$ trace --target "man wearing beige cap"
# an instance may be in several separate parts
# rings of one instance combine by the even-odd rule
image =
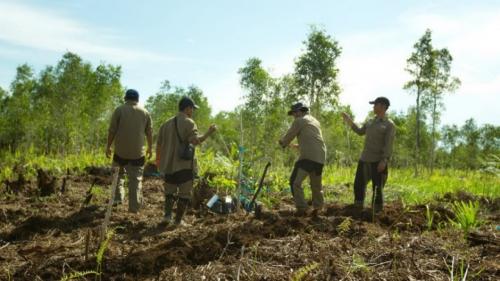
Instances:
[[[279,144],[284,148],[290,145],[291,141],[296,137],[298,141],[299,157],[294,166],[290,179],[291,188],[297,211],[296,216],[303,216],[307,214],[308,206],[304,198],[304,192],[302,188],[302,183],[306,177],[309,177],[312,192],[313,216],[317,215],[318,211],[322,208],[324,201],[322,187],[322,172],[326,157],[326,147],[323,139],[319,121],[309,114],[308,107],[299,102],[291,106],[291,110],[287,113],[295,119],[285,135],[279,140]]]
[[[395,124],[385,115],[390,103],[386,97],[378,97],[373,101],[368,102],[373,105],[373,110],[375,117],[367,121],[361,128],[356,125],[347,113],[343,112],[342,115],[344,120],[351,128],[355,132],[359,135],[365,135],[364,148],[358,163],[354,184],[354,193],[355,199],[354,203],[358,210],[362,210],[364,204],[366,185],[371,179],[374,193],[374,211],[377,212],[383,210],[383,188],[386,182],[388,174],[388,163],[391,157],[395,133]]]

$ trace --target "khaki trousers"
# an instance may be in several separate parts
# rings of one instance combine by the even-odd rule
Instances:
[[[318,175],[314,172],[308,172],[301,168],[297,168],[297,173],[295,179],[293,180],[292,187],[293,195],[296,207],[299,210],[304,210],[308,208],[307,202],[305,201],[303,187],[302,189],[302,184],[305,178],[309,176],[312,193],[312,199],[313,207],[317,209],[322,207],[324,202],[322,187],[322,176]]]
[[[124,191],[125,173],[128,178],[128,196],[129,206],[128,210],[131,212],[138,212],[142,204],[143,199],[142,196],[142,188],[143,170],[143,166],[135,166],[129,164],[119,167],[118,186],[114,198],[114,202],[122,202],[125,194]]]

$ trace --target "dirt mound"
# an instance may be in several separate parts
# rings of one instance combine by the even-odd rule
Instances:
[[[217,215],[202,208],[204,200],[213,192],[206,182],[201,181],[196,193],[200,202],[187,212],[186,221],[189,226],[166,227],[161,224],[163,206],[162,181],[155,177],[148,177],[143,184],[144,205],[139,214],[128,213],[126,204],[114,207],[109,228],[115,232],[106,248],[101,266],[103,280],[285,280],[299,276],[304,280],[447,280],[450,276],[451,264],[455,264],[454,275],[459,275],[456,265],[468,266],[470,276],[474,275],[475,280],[498,280],[500,275],[498,231],[491,227],[500,224],[495,208],[496,200],[483,201],[478,197],[490,221],[465,239],[463,233],[448,225],[448,219],[455,216],[449,209],[449,200],[464,199],[464,195],[447,195],[442,201],[427,205],[405,206],[397,202],[389,202],[381,212],[374,215],[369,207],[360,212],[350,205],[330,203],[316,216],[295,217],[293,203],[288,193],[275,210],[264,209],[259,219],[243,212],[226,215]],[[65,274],[97,269],[96,256],[99,247],[100,227],[103,221],[109,188],[103,188],[105,194],[93,197],[85,208],[80,206],[98,174],[87,178],[75,177],[70,192],[53,194],[42,199],[31,196],[8,197],[0,207],[0,263],[3,269],[0,273],[0,280],[60,280]],[[429,225],[427,210],[433,215],[433,223]],[[93,280],[95,276],[87,276],[87,280]]]

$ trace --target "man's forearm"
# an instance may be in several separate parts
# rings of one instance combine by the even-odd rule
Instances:
[[[363,135],[365,132],[366,131],[362,129],[364,128],[359,128],[353,121],[350,127],[356,134],[361,135]]]
[[[203,143],[212,133],[213,132],[207,131],[205,134],[198,138],[199,144]]]
[[[108,133],[107,144],[107,148],[110,148],[113,142],[114,138],[114,134]]]

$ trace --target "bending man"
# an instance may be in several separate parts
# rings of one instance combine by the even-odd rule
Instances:
[[[323,139],[319,121],[309,114],[309,109],[301,103],[297,103],[292,105],[288,115],[293,116],[294,120],[291,126],[285,135],[279,140],[279,144],[284,148],[290,145],[291,142],[296,136],[298,141],[299,157],[294,166],[290,179],[291,188],[297,211],[296,216],[303,216],[307,214],[308,206],[304,198],[304,192],[302,188],[302,183],[306,177],[309,177],[312,193],[313,215],[317,215],[318,211],[322,208],[324,201],[322,187],[322,172],[326,157],[326,147]]]

